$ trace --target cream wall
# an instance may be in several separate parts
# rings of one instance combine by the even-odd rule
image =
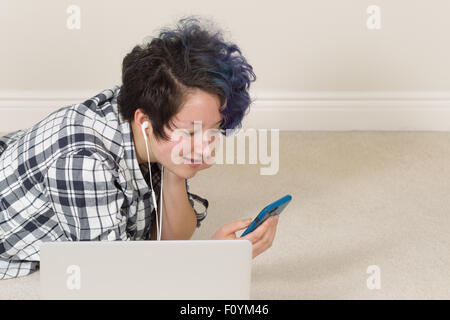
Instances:
[[[226,38],[237,43],[255,71],[257,78],[250,92],[256,100],[245,125],[259,127],[293,130],[450,130],[450,0],[425,1],[397,0],[367,1],[363,0],[267,1],[246,0],[212,1],[195,0],[185,1],[85,1],[25,1],[1,0],[0,5],[0,37],[2,44],[0,54],[0,131],[8,131],[30,125],[53,109],[69,103],[79,102],[103,89],[120,83],[121,61],[128,51],[147,36],[155,35],[160,27],[173,24],[181,15],[198,14],[214,19],[225,32]],[[366,27],[367,7],[374,4],[381,8],[381,30],[370,30]],[[68,17],[67,8],[74,3],[81,8],[81,29],[71,31],[65,26]]]

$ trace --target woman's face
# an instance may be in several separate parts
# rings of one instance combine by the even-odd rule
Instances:
[[[149,141],[149,146],[154,160],[162,164],[166,170],[166,168],[178,176],[188,179],[192,177],[199,171],[211,167],[211,162],[206,163],[208,155],[215,156],[215,152],[212,148],[215,137],[209,137],[204,133],[208,130],[220,134],[218,130],[222,121],[222,116],[219,111],[220,105],[220,101],[217,95],[211,94],[199,89],[197,89],[189,94],[185,103],[181,110],[172,118],[173,129],[164,128],[166,133],[171,138],[168,142],[162,140],[158,141],[154,138],[150,123],[148,133],[150,134]],[[199,164],[188,164],[196,159]],[[195,126],[193,121],[199,121]]]

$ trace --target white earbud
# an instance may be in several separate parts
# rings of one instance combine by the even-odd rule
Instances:
[[[146,121],[142,123],[141,128],[143,135],[144,138],[147,143],[147,136],[145,130],[146,129],[148,128],[149,123],[150,122]]]
[[[158,225],[158,209],[156,201],[156,197],[153,189],[152,180],[152,175],[151,168],[149,151],[148,146],[148,140],[147,135],[145,129],[147,129],[149,125],[149,121],[146,121],[142,123],[141,128],[143,136],[145,141],[147,156],[149,170],[150,176],[149,174],[150,179],[151,191],[153,204],[155,208],[156,212],[157,235],[157,240],[161,240],[162,220],[162,200],[163,176],[163,172],[164,168],[162,165],[161,174],[161,183],[160,202],[160,206],[161,210],[159,219],[160,221]]]

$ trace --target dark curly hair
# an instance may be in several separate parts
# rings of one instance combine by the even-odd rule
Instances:
[[[176,29],[165,28],[161,29],[158,37],[153,37],[149,43],[135,46],[123,59],[122,70],[122,84],[118,99],[119,111],[124,118],[131,122],[137,109],[142,108],[149,117],[153,128],[156,139],[169,140],[163,129],[165,125],[172,130],[172,117],[178,113],[183,105],[187,93],[194,89],[201,89],[209,93],[218,95],[222,107],[220,111],[223,118],[220,128],[221,133],[225,134],[226,129],[242,128],[242,119],[248,113],[251,100],[248,91],[251,82],[256,80],[253,68],[249,65],[236,44],[225,42],[221,31],[212,32],[201,26],[197,17],[190,16],[179,20]]]

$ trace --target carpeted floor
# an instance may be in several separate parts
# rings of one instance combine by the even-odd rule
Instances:
[[[216,165],[198,174],[191,182],[191,191],[207,198],[210,203],[209,214],[192,239],[207,239],[222,225],[241,218],[254,217],[266,204],[286,194],[292,194],[293,200],[280,218],[276,238],[271,248],[253,260],[252,299],[450,299],[450,195],[450,132],[280,132],[280,162],[278,174],[271,176],[260,175],[259,169],[265,165]],[[39,272],[30,276],[11,280],[0,281],[0,299],[39,298]],[[366,270],[373,265],[379,266],[381,289],[368,289],[367,280],[371,275]]]

